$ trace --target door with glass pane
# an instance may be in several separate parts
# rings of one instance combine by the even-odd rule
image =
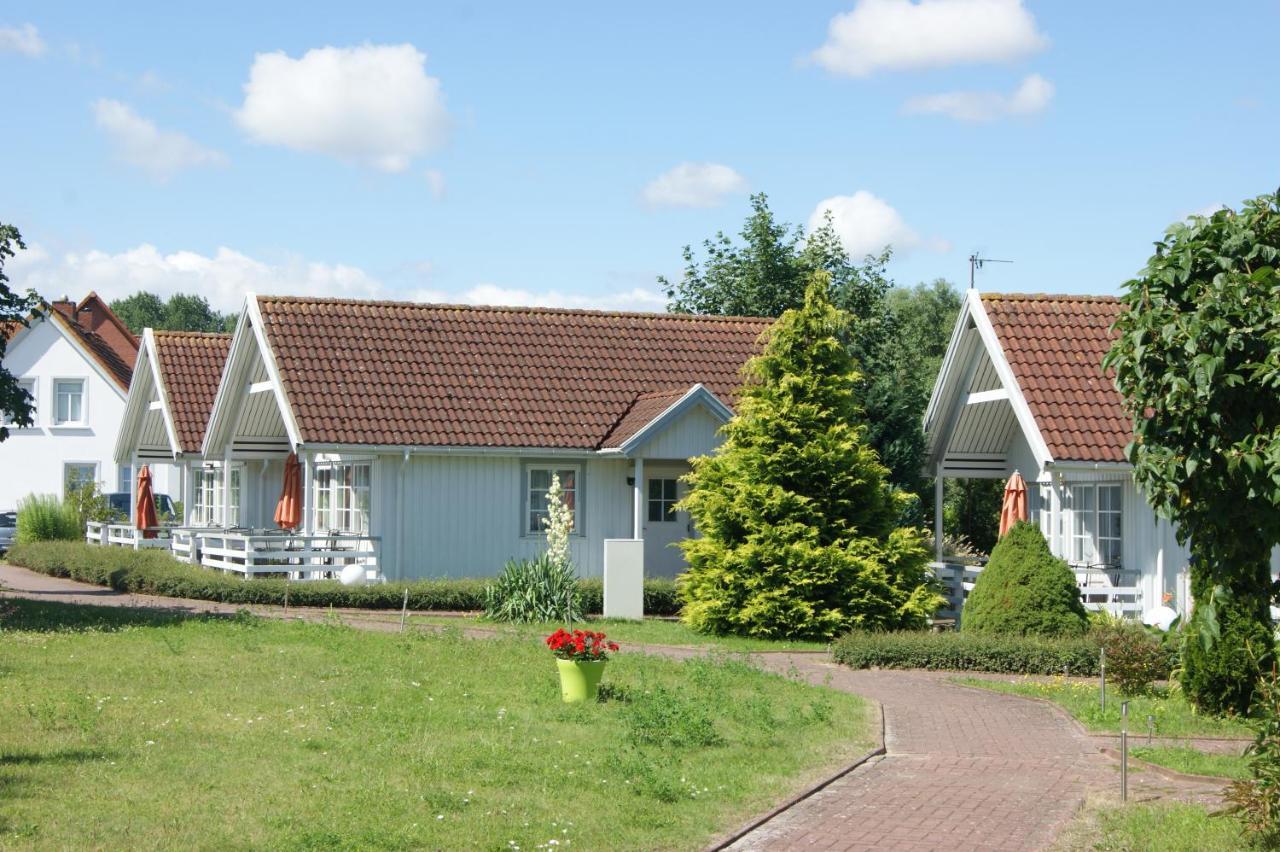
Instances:
[[[679,543],[691,535],[689,514],[675,510],[675,505],[684,493],[684,486],[678,479],[688,471],[687,466],[664,466],[646,463],[644,543],[646,576],[661,577],[673,577],[685,570],[686,563]]]

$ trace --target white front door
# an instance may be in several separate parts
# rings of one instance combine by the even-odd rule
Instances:
[[[685,486],[678,479],[688,471],[687,466],[667,466],[645,464],[645,519],[643,536],[645,541],[645,574],[650,577],[673,577],[685,570],[686,564],[682,550],[678,546],[679,542],[692,535],[690,518],[686,512],[676,512],[673,507],[684,494]]]

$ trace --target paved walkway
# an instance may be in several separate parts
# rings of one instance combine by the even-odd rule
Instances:
[[[730,848],[744,850],[912,850],[941,849],[1025,850],[1047,848],[1079,809],[1088,791],[1119,790],[1116,764],[1098,752],[1098,746],[1067,715],[1046,703],[954,685],[939,673],[849,670],[814,654],[763,653],[754,655],[767,668],[868,697],[884,706],[887,754],[872,760],[754,830]],[[233,613],[245,607],[201,601],[128,594],[43,575],[0,563],[0,588],[8,595],[76,604],[162,608],[194,613]],[[1136,799],[1176,796],[1182,798],[1213,793],[1172,783],[1148,773],[1131,773],[1131,796]],[[362,629],[397,630],[399,614],[383,611],[338,610],[343,622]],[[644,650],[682,658],[698,653],[695,649],[646,646]],[[288,617],[325,618],[327,611],[290,609]],[[284,617],[282,607],[247,607],[266,617]],[[493,632],[481,629],[465,631],[482,637]]]

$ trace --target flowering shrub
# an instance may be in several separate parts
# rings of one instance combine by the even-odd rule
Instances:
[[[607,641],[605,633],[580,630],[567,631],[562,628],[547,637],[544,641],[555,656],[560,659],[579,661],[602,661],[608,659],[608,654],[620,650],[617,642]]]

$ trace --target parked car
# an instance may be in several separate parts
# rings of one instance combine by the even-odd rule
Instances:
[[[162,524],[176,520],[176,507],[168,494],[155,494],[156,514]],[[131,497],[129,492],[112,492],[104,495],[107,499],[111,509],[118,515],[125,519],[129,518]]]
[[[16,527],[17,513],[13,511],[0,512],[0,555],[5,554],[13,541],[16,534]]]

